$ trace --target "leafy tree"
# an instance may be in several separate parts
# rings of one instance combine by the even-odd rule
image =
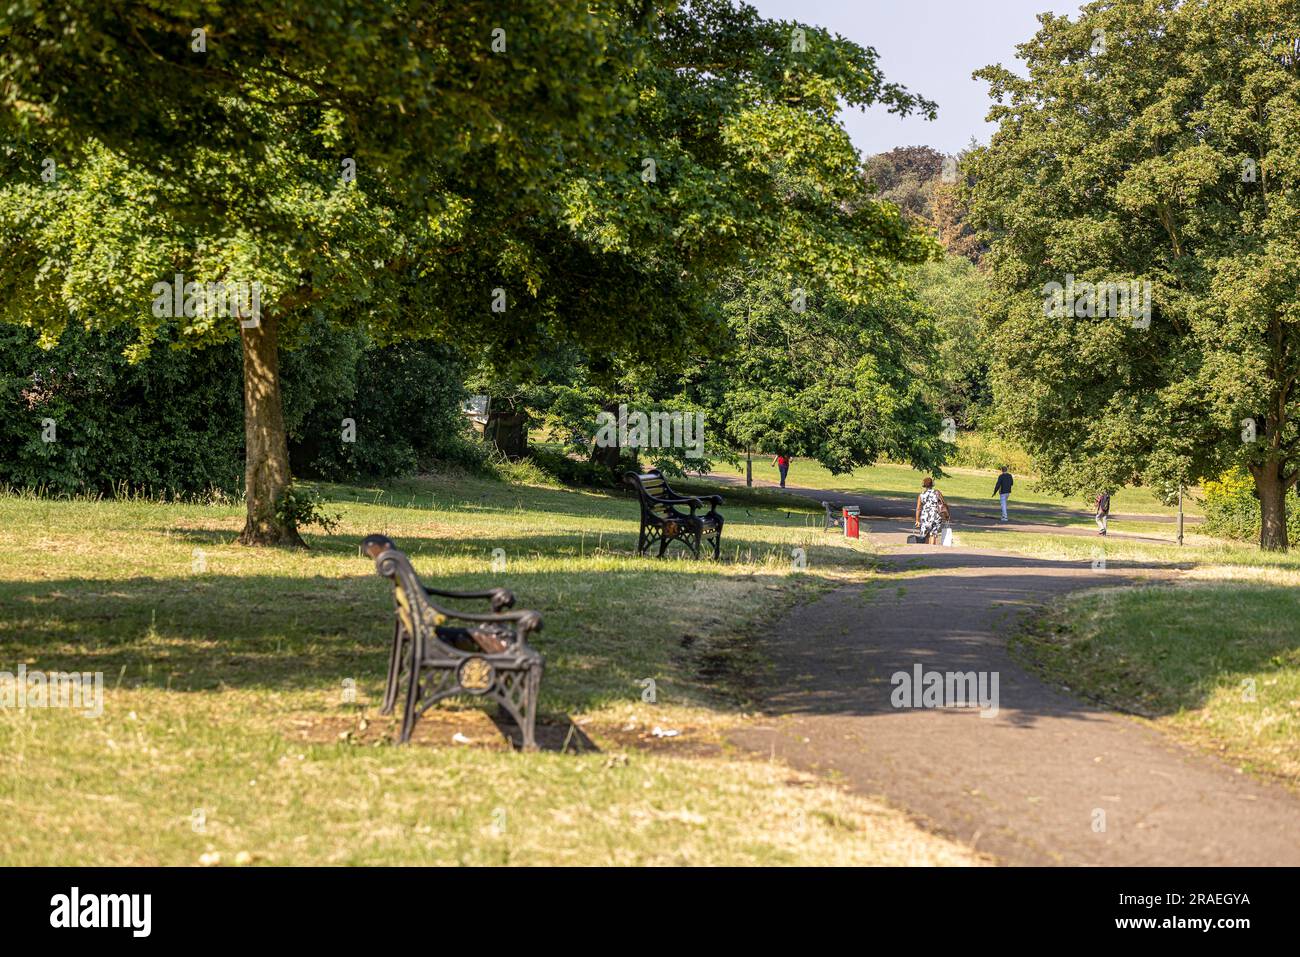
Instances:
[[[984,319],[990,293],[986,279],[977,267],[964,257],[950,253],[943,257],[917,266],[911,278],[919,300],[931,316],[935,355],[919,377],[929,404],[944,417],[951,417],[962,428],[976,427],[991,401],[988,350],[984,332]]]
[[[950,183],[936,180],[931,182],[929,189],[930,199],[929,216],[937,238],[948,254],[963,257],[978,266],[987,250],[970,221],[966,189],[961,181]],[[964,162],[967,154],[963,153],[957,162]]]
[[[316,315],[369,328],[375,338],[478,336],[488,347],[511,350],[555,310],[534,294],[543,277],[529,238],[537,217],[552,214],[559,180],[574,163],[596,170],[621,151],[615,119],[635,106],[626,77],[635,64],[644,14],[627,4],[566,0],[522,0],[505,9],[485,0],[413,5],[335,0],[252,0],[233,5],[214,0],[179,6],[73,1],[10,4],[0,15],[0,69],[5,107],[0,119],[9,139],[0,220],[11,256],[0,273],[5,318],[41,328],[53,342],[72,308],[94,326],[133,325],[141,334],[132,354],[139,358],[167,324],[150,310],[152,284],[183,271],[188,281],[260,281],[267,290],[256,325],[203,314],[175,324],[186,344],[202,346],[239,336],[243,345],[247,517],[243,542],[301,544],[296,532],[277,517],[276,503],[291,482],[278,369],[280,346]],[[52,182],[39,178],[48,158],[61,175]],[[508,319],[491,308],[506,302]]]
[[[937,472],[945,454],[938,419],[923,393],[924,374],[934,363],[930,323],[915,300],[904,293],[881,296],[864,306],[828,297],[793,303],[787,296],[788,281],[774,275],[736,276],[724,308],[733,341],[725,362],[709,364],[696,392],[710,412],[709,425],[720,431],[731,448],[814,458],[837,475],[885,457],[909,462],[918,468]]]
[[[198,346],[239,335],[244,356],[247,519],[244,542],[299,542],[274,507],[291,480],[279,382],[279,353],[314,316],[365,327],[376,340],[428,337],[473,342],[498,363],[525,360],[536,344],[565,338],[584,346],[607,376],[609,343],[646,358],[709,339],[702,306],[719,270],[761,249],[796,271],[862,296],[886,282],[897,250],[913,242],[904,224],[880,207],[837,215],[855,187],[856,154],[834,118],[842,102],[933,112],[933,106],[880,79],[873,52],[816,29],[762,20],[752,8],[715,0],[687,3],[659,17],[649,4],[524,0],[505,9],[485,0],[413,5],[335,0],[254,0],[236,5],[209,0],[180,8],[76,0],[12,4],[0,17],[0,66],[16,186],[0,202],[0,226],[18,248],[0,283],[43,308],[9,316],[56,337],[70,303],[97,325],[135,325],[141,353],[162,329],[141,290],[183,268],[198,281],[249,276],[268,287],[259,324],[246,327],[208,316],[178,324],[183,339]],[[35,185],[39,161],[53,153],[65,175],[52,190]]]
[[[864,177],[875,186],[879,199],[893,203],[910,216],[927,223],[931,222],[931,185],[941,177],[945,156],[930,146],[910,146],[897,148],[869,157],[864,164]]]
[[[826,288],[852,302],[862,302],[899,280],[899,263],[924,259],[931,247],[891,206],[868,201],[859,173],[859,156],[837,118],[842,105],[863,108],[880,102],[894,111],[933,114],[934,105],[883,80],[873,51],[809,25],[762,19],[753,8],[723,0],[691,0],[669,10],[656,25],[643,62],[631,76],[641,99],[634,126],[636,177],[595,176],[579,171],[564,194],[563,219],[573,230],[547,257],[565,264],[565,284],[581,291],[563,317],[566,324],[590,322],[589,313],[607,315],[612,304],[623,309],[617,335],[589,353],[592,374],[613,376],[621,353],[662,362],[663,355],[716,350],[725,333],[716,305],[718,286],[735,267],[757,262],[794,279],[800,289]]]
[[[978,264],[985,249],[969,223],[965,194],[959,178],[969,151],[965,151],[951,158],[952,181],[946,181],[944,175],[947,157],[927,145],[898,148],[869,157],[864,165],[864,178],[875,187],[879,199],[895,204],[911,219],[932,231],[946,250]]]
[[[998,66],[982,69],[996,103],[990,115],[999,125],[989,145],[972,156],[973,216],[992,247],[986,261],[1004,305],[993,318],[997,404],[1053,482],[1062,489],[1086,490],[1138,480],[1169,488],[1243,465],[1253,478],[1261,509],[1261,546],[1286,548],[1286,492],[1300,476],[1297,384],[1300,373],[1300,248],[1295,241],[1300,228],[1300,24],[1295,3],[1260,4],[1246,0],[1172,4],[1161,0],[1109,0],[1088,4],[1076,19],[1042,14],[1038,34],[1019,48],[1027,77]],[[1044,295],[1071,275],[1076,282],[1151,282],[1150,321],[1129,315],[1069,318],[1046,315]],[[1091,316],[1097,303],[1080,288],[1076,311]]]
[[[790,298],[792,280],[755,267],[747,276],[737,271],[719,291],[725,334],[715,339],[712,350],[658,366],[621,358],[603,374],[592,373],[587,355],[575,350],[525,388],[497,382],[492,388],[527,404],[552,438],[560,440],[570,452],[588,452],[610,473],[631,467],[638,458],[672,473],[707,470],[718,460],[734,460],[736,451],[780,452],[816,459],[838,474],[886,456],[936,471],[946,449],[926,385],[937,364],[930,314],[908,290],[881,296],[864,306],[825,296]],[[703,437],[703,446],[621,448],[612,444],[592,446],[603,414],[617,415],[621,405],[630,415],[664,413],[702,417],[703,427],[683,437]]]
[[[693,402],[686,388],[700,361],[719,363],[734,343],[719,304],[727,295],[720,284],[738,268],[763,269],[788,278],[787,297],[825,295],[856,307],[902,289],[904,267],[932,255],[933,246],[890,205],[872,200],[861,178],[858,154],[837,119],[842,103],[862,107],[881,101],[897,112],[933,112],[933,105],[882,80],[873,51],[804,24],[763,20],[753,8],[719,0],[702,0],[671,9],[657,24],[643,62],[632,76],[641,104],[630,132],[635,139],[633,176],[595,176],[579,169],[561,196],[567,231],[544,228],[531,240],[549,270],[547,288],[569,291],[554,325],[531,331],[543,352],[550,355],[574,325],[606,330],[610,314],[620,316],[618,327],[595,347],[586,344],[558,378],[516,361],[502,376],[527,404],[573,442],[593,434],[596,415],[625,405],[658,409],[671,398],[679,410]],[[608,446],[591,450],[613,472],[623,467],[620,449]],[[660,464],[686,466],[663,454]]]

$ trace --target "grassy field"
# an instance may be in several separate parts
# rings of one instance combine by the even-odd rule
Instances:
[[[835,476],[813,460],[796,459],[791,467],[787,484],[868,495],[910,503],[914,501],[924,474],[904,465],[881,464],[858,469],[849,474]],[[1048,524],[1077,524],[1091,521],[1093,496],[1067,497],[1040,490],[1032,477],[1016,477],[1012,500],[1019,514],[1032,514],[1033,521]],[[996,510],[999,501],[992,494],[996,472],[968,469],[949,469],[949,475],[937,483],[948,500],[956,505]],[[1167,516],[1176,514],[1178,508],[1165,505],[1147,488],[1124,488],[1112,494],[1112,512]],[[753,460],[754,481],[766,483],[779,483],[779,474],[769,457]],[[1184,497],[1184,514],[1199,521],[1201,513],[1194,489]],[[738,470],[721,464],[715,471],[719,476],[744,477],[743,463]]]
[[[95,718],[63,709],[0,709],[0,864],[631,863],[759,864],[972,863],[972,854],[914,827],[902,814],[774,764],[750,761],[727,748],[725,730],[743,720],[756,667],[748,638],[800,596],[871,568],[869,550],[817,531],[815,511],[766,507],[763,495],[732,496],[721,563],[636,559],[636,504],[626,497],[460,478],[406,482],[384,488],[325,487],[342,524],[330,535],[307,535],[311,551],[250,550],[233,543],[243,521],[240,506],[0,497],[0,670],[103,672],[106,685],[104,715]],[[419,727],[413,747],[393,747],[394,724],[377,714],[391,629],[390,587],[357,552],[358,539],[374,531],[392,536],[427,580],[455,589],[505,584],[546,619],[536,644],[548,659],[541,706],[549,752],[515,754],[486,713],[469,707],[435,709]],[[495,548],[505,549],[506,572],[489,571]],[[794,549],[806,553],[807,571],[795,568]]]

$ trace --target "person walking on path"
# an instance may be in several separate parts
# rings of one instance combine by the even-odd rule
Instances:
[[[1103,490],[1098,496],[1095,505],[1095,517],[1099,530],[1099,535],[1104,536],[1107,534],[1107,529],[1108,517],[1110,506],[1110,495],[1108,491]]]
[[[780,475],[780,487],[785,489],[788,471],[792,459],[784,454],[779,454],[774,457],[773,462],[778,468]]]
[[[928,544],[938,544],[942,533],[944,524],[949,518],[948,507],[940,491],[934,487],[933,478],[927,476],[922,479],[922,490],[917,499],[914,525],[918,528],[921,539]]]
[[[1013,479],[1006,466],[1002,466],[1001,471],[996,481],[993,494],[999,495],[1001,510],[1001,522],[1008,522],[1007,504],[1013,484]]]

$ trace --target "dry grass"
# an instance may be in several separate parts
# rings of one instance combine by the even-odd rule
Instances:
[[[746,637],[801,595],[871,566],[867,550],[816,530],[814,514],[739,503],[729,511],[723,562],[648,561],[633,556],[635,505],[619,497],[472,480],[434,480],[381,489],[328,488],[343,523],[332,536],[310,536],[311,552],[248,550],[233,543],[242,521],[237,507],[0,497],[0,668],[105,673],[105,713],[96,718],[57,709],[0,709],[0,864],[412,864],[977,864],[966,850],[917,829],[903,814],[777,766],[738,760],[724,746],[726,730],[746,720],[744,695],[756,666]],[[409,552],[422,576],[449,588],[506,584],[547,619],[537,643],[548,659],[542,706],[549,734],[573,738],[572,753],[513,754],[481,710],[442,710],[422,727],[414,747],[393,747],[390,723],[375,714],[386,662],[390,598],[355,543],[369,532],[384,532]],[[490,572],[493,548],[506,550],[506,573]],[[808,571],[793,568],[793,548],[806,552]],[[356,683],[357,702],[344,701],[344,682]],[[643,700],[647,678],[655,680],[655,701]]]

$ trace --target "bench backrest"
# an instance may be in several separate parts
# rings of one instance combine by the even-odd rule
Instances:
[[[644,473],[627,472],[624,479],[637,490],[641,505],[643,511],[662,519],[670,518],[677,514],[676,510],[669,504],[657,501],[657,499],[678,497],[668,485],[659,469],[652,469]]]
[[[416,640],[422,650],[425,640],[440,641],[435,629],[447,619],[432,606],[408,557],[385,536],[372,535],[363,540],[362,549],[375,560],[377,571],[393,583],[397,618],[407,634]]]

